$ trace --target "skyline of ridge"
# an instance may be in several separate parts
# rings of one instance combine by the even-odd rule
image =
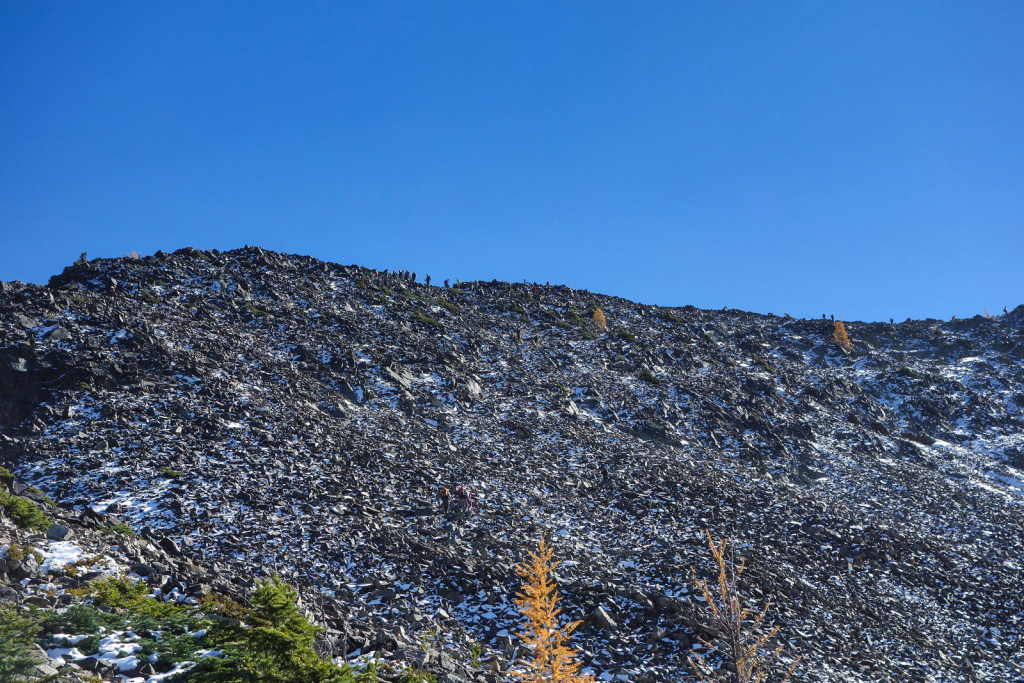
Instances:
[[[381,273],[401,274],[406,273],[416,277],[416,284],[423,285],[428,274],[431,278],[430,286],[445,288],[444,278],[407,268],[376,268],[359,263],[352,263],[341,260],[322,258],[313,254],[278,251],[255,245],[247,244],[229,249],[203,249],[187,246],[172,250],[158,250],[152,254],[141,254],[130,252],[120,256],[91,256],[85,253],[88,261],[98,260],[143,259],[161,254],[170,255],[185,249],[216,252],[221,256],[251,249],[257,249],[287,256],[307,258],[337,266],[365,268]],[[507,280],[483,277],[474,279],[448,278],[450,286],[455,287],[458,283],[491,282],[496,281],[504,283],[534,285],[541,287],[567,286],[575,290],[582,290],[596,295],[616,298],[643,305],[652,305],[662,308],[681,308],[692,307],[710,311],[721,310],[717,308],[700,306],[690,303],[656,303],[637,300],[617,293],[594,290],[574,286],[570,283],[553,281]],[[963,319],[975,317],[997,317],[1013,311],[1024,304],[1018,304],[998,310],[984,309],[980,312],[948,318],[933,317],[893,319],[894,322]],[[723,305],[722,310],[733,310],[753,314],[814,320],[820,316],[808,316],[792,315],[786,312],[752,310],[738,306]],[[862,320],[847,318],[835,313],[823,312],[822,316],[838,321],[868,323],[884,323],[888,320]],[[47,285],[49,280],[63,272],[63,268],[43,281],[34,284]]]
[[[208,4],[187,0],[170,5],[116,1],[102,4],[6,2],[0,8],[0,278],[41,282],[85,252],[106,257],[184,247],[229,249],[245,243],[383,269],[409,269],[441,278],[553,281],[653,304],[742,309],[811,318],[833,313],[848,320],[967,317],[1024,303],[1024,27],[1024,3],[918,5],[870,1],[842,7],[801,1],[779,6],[748,2],[728,4],[560,2],[312,4],[299,7],[279,2]]]

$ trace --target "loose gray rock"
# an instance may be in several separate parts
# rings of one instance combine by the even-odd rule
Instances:
[[[51,540],[60,541],[66,541],[72,539],[74,535],[73,531],[68,527],[60,524],[54,523],[46,530],[46,537]]]

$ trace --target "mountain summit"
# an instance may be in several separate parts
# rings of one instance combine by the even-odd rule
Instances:
[[[768,600],[786,660],[802,654],[801,676],[808,681],[1024,681],[1024,306],[1001,316],[879,324],[845,322],[842,345],[834,321],[644,305],[571,288],[490,281],[436,287],[400,275],[248,247],[228,252],[184,250],[142,258],[80,260],[43,286],[0,282],[0,461],[50,497],[69,518],[113,514],[185,565],[211,567],[193,580],[242,594],[259,579],[279,572],[331,634],[336,656],[372,651],[404,657],[428,637],[449,660],[447,680],[498,680],[518,654],[515,565],[545,536],[562,562],[557,578],[567,616],[584,620],[573,641],[597,680],[676,682],[693,675],[685,659],[709,632],[690,570],[707,568],[706,532],[732,539],[747,567],[742,588],[755,611]],[[477,642],[491,670],[459,669]]]

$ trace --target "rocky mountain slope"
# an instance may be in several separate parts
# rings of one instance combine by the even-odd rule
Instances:
[[[542,533],[554,540],[567,614],[587,620],[575,640],[591,670],[603,680],[680,681],[689,675],[685,659],[704,628],[688,567],[706,567],[704,529],[736,540],[748,565],[745,592],[755,607],[770,599],[790,656],[802,654],[801,677],[809,681],[1024,681],[1024,432],[1024,306],[994,318],[846,325],[855,349],[848,355],[832,341],[833,321],[646,305],[560,286],[476,282],[441,288],[354,266],[248,248],[227,252],[184,250],[139,259],[79,261],[43,286],[0,282],[0,461],[72,514],[115,513],[170,554],[211,568],[204,579],[242,586],[277,571],[300,590],[335,636],[335,654],[391,653],[436,634],[437,646],[463,662],[477,641],[501,671],[516,654],[515,565]],[[445,513],[438,504],[439,488],[460,486],[475,495],[473,514]],[[600,306],[609,330],[593,332],[589,318]]]

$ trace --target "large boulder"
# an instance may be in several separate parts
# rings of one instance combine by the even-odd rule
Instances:
[[[55,523],[50,526],[46,532],[46,537],[51,540],[58,541],[64,541],[69,540],[74,536],[74,532],[69,527],[56,523]]]
[[[588,615],[588,622],[594,627],[599,630],[615,630],[618,626],[616,622],[607,612],[603,607],[598,606]]]

